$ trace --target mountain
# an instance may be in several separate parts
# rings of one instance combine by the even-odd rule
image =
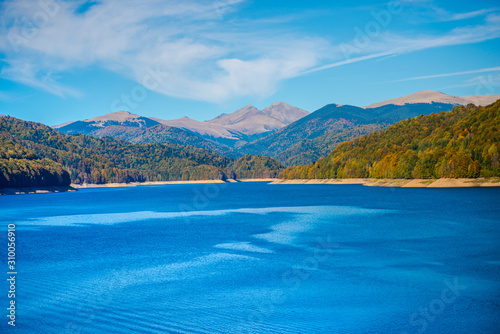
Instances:
[[[44,185],[48,179],[52,180],[59,179],[61,183],[98,183],[212,179],[226,179],[228,174],[233,174],[232,166],[239,166],[239,161],[202,149],[191,146],[170,143],[160,144],[135,144],[122,140],[108,137],[102,138],[85,135],[67,135],[42,124],[20,120],[12,117],[1,117],[0,122],[0,142],[2,143],[0,151],[0,187],[13,183],[17,186],[37,186]],[[271,158],[254,156],[250,169],[240,170],[236,177],[266,177],[279,174],[282,167],[278,162],[270,163]],[[105,118],[104,122],[111,121]]]
[[[206,149],[221,154],[231,156],[237,158],[241,156],[228,146],[204,139],[200,136],[189,131],[185,131],[179,128],[169,126],[162,124],[154,119],[149,118],[123,111],[117,112],[93,118],[87,120],[70,122],[52,127],[63,133],[70,134],[83,134],[90,135],[102,138],[107,137],[117,138],[129,141],[133,143],[173,143],[183,145],[191,145],[199,148]]]
[[[163,120],[156,118],[150,118],[153,120],[165,125],[182,129],[190,131],[198,134],[204,137],[215,138],[223,138],[236,141],[240,140],[241,138],[245,136],[237,131],[232,131],[221,125],[209,123],[208,121],[202,122],[194,120],[188,117],[184,117],[174,120]]]
[[[292,165],[298,163],[310,163],[327,154],[337,145],[343,141],[353,139],[360,135],[367,134],[377,129],[381,129],[401,120],[424,114],[451,110],[454,105],[439,103],[419,103],[403,105],[387,105],[376,108],[363,108],[347,105],[330,104],[287,126],[263,138],[241,147],[240,151],[244,153],[266,155],[277,159],[286,165]]]
[[[186,117],[180,119],[168,121],[155,120],[163,124],[181,128],[192,131],[204,136],[208,136],[214,138],[222,138],[236,141],[241,140],[245,141],[253,136],[268,132],[274,131],[283,127],[309,114],[307,111],[294,107],[283,102],[277,102],[266,108],[259,110],[253,106],[248,105],[230,114],[222,114],[211,120],[202,122],[196,121]]]
[[[368,124],[366,125],[357,125],[351,128],[345,129],[341,131],[334,131],[328,132],[318,137],[311,139],[305,139],[300,141],[296,144],[285,150],[275,155],[274,158],[288,166],[308,164],[316,161],[320,158],[326,156],[341,142],[347,141],[386,127],[384,125],[376,124]]]
[[[160,124],[160,123],[151,119],[123,111],[116,112],[97,117],[82,121],[78,121],[68,122],[60,125],[52,126],[62,132],[69,134],[89,134],[98,129],[104,128],[108,126],[118,125],[120,126],[135,127],[139,128],[144,127],[148,127]]]
[[[363,108],[370,109],[392,104],[393,105],[400,105],[422,103],[439,103],[457,105],[466,105],[471,103],[477,105],[488,105],[500,99],[500,95],[471,96],[463,97],[451,96],[440,92],[429,90],[424,90],[419,92],[404,96],[372,104]]]
[[[66,134],[87,134],[101,137],[110,136],[139,143],[164,142],[192,145],[236,158],[243,156],[233,147],[238,147],[258,138],[263,134],[283,127],[308,114],[308,112],[279,101],[266,108],[259,110],[252,106],[247,106],[229,114],[222,114],[212,120],[201,122],[185,117],[174,120],[164,120],[152,117],[144,117],[124,111],[117,112],[81,121],[69,122],[52,127]]]
[[[189,145],[204,149],[223,155],[234,158],[238,158],[243,155],[223,144],[204,139],[200,136],[178,128],[168,126],[161,124],[148,127],[133,127],[113,125],[98,129],[90,133],[90,135],[100,137],[111,137],[126,140],[132,143],[173,143],[181,145]]]
[[[283,102],[277,102],[268,107],[260,110],[250,105],[240,109],[231,114],[222,114],[207,122],[211,124],[218,124],[249,136],[266,132],[274,131],[283,127],[309,114],[307,111],[289,105]]]
[[[428,90],[394,99],[381,102],[362,108],[346,105],[330,104],[287,126],[239,148],[242,153],[249,154],[258,154],[270,156],[278,160],[287,166],[298,164],[309,164],[326,155],[343,141],[350,140],[378,129],[383,129],[399,121],[421,115],[427,115],[451,110],[455,105],[462,104],[466,105],[470,103],[487,104],[495,101],[500,95],[456,97],[433,91]]]
[[[473,105],[454,107],[452,111],[431,114],[401,121],[387,128],[339,145],[329,155],[308,166],[298,166],[285,170],[284,177],[289,179],[302,178],[402,178],[406,179],[417,178],[468,178],[500,176],[500,131],[500,99],[487,107],[477,107]]]
[[[343,141],[350,140],[373,131],[384,129],[395,123],[408,118],[451,110],[455,105],[472,103],[484,104],[500,97],[499,95],[457,97],[427,90],[394,99],[376,103],[366,107],[334,104],[327,105],[310,114],[305,111],[282,102],[277,102],[261,110],[248,105],[230,114],[222,114],[211,120],[201,122],[185,117],[175,120],[164,120],[156,118],[148,118],[126,112],[119,112],[83,121],[74,122],[56,127],[64,133],[81,133],[102,137],[109,136],[126,140],[136,143],[158,143],[167,142],[191,145],[233,158],[238,158],[245,154],[270,156],[277,159],[286,166],[311,163],[326,155]]]

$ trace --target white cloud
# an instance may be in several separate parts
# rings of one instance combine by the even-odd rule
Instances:
[[[279,25],[281,21],[289,23],[292,16],[279,16],[278,12],[275,18],[234,20],[245,0],[102,0],[81,13],[78,9],[87,2],[83,0],[64,1],[40,0],[34,5],[32,0],[11,0],[0,3],[2,22],[0,26],[0,50],[5,56],[0,73],[1,77],[41,89],[59,96],[79,96],[79,92],[58,82],[58,76],[74,69],[95,66],[118,73],[162,94],[177,97],[216,102],[243,96],[268,96],[274,93],[282,81],[299,75],[366,60],[375,59],[436,47],[480,42],[500,37],[500,16],[489,13],[482,24],[458,28],[437,36],[391,33],[389,28],[372,38],[369,44],[349,59],[345,58],[340,47],[323,38],[310,36]],[[488,9],[464,14],[456,14],[455,19],[487,15]]]
[[[429,0],[400,0],[401,4],[411,12],[410,22],[422,23],[423,22],[449,22],[469,19],[486,15],[498,11],[500,8],[484,8],[468,12],[458,13],[451,12],[435,4],[435,1]]]
[[[4,5],[4,24],[0,29],[0,49],[6,54],[5,65],[1,72],[2,77],[40,88],[57,95],[75,94],[74,90],[59,86],[50,74],[63,72],[74,68],[97,65],[142,83],[154,67],[164,75],[150,88],[165,95],[217,102],[225,100],[233,96],[258,95],[265,96],[273,93],[280,81],[294,76],[299,72],[317,64],[319,60],[319,51],[327,41],[298,36],[284,39],[265,32],[250,22],[245,22],[248,29],[244,30],[237,24],[223,20],[224,16],[236,10],[241,0],[202,1],[188,0],[146,0],[142,1],[124,0],[103,0],[83,13],[76,12],[85,1],[57,2],[49,11],[26,0],[7,1]],[[33,26],[25,22],[33,22],[39,15],[48,18],[40,24]]]
[[[463,75],[480,73],[500,71],[500,66],[498,67],[493,67],[474,70],[457,72],[447,73],[438,74],[434,75],[421,76],[402,79],[398,80],[390,81],[391,82],[400,82],[405,81],[420,80],[437,78],[444,77],[456,76]]]
[[[500,37],[500,15],[495,14],[491,14],[485,18],[484,23],[474,26],[458,27],[440,35],[427,35],[409,36],[394,34],[388,31],[382,32],[377,36],[371,38],[366,35],[366,39],[363,41],[364,45],[361,45],[354,40],[349,43],[340,45],[340,50],[344,49],[344,54],[346,54],[345,49],[351,50],[347,55],[344,60],[339,60],[333,63],[306,70],[304,73],[310,73],[365,60],[389,57],[432,48],[456,45],[479,43],[485,41],[498,38]],[[355,53],[352,50],[357,50]],[[339,50],[338,54],[342,53]],[[350,56],[355,55],[355,57]]]

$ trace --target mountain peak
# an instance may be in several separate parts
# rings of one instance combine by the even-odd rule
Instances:
[[[141,116],[134,114],[131,113],[127,111],[117,111],[119,112],[115,112],[85,120],[83,121],[86,122],[101,122],[110,121],[123,122],[132,119],[140,118]]]
[[[273,106],[280,106],[285,105],[283,106],[288,106],[290,105],[282,101],[277,101],[279,102],[274,102],[270,105]]]
[[[457,105],[466,105],[470,103],[477,104],[479,101],[481,105],[492,103],[498,99],[498,95],[480,96],[464,97],[452,96],[441,92],[429,90],[424,90],[404,96],[372,104],[363,108],[375,108],[391,104],[396,105],[400,105],[422,103],[439,103]]]
[[[265,132],[277,130],[307,115],[308,112],[298,108],[289,105],[284,102],[281,101],[270,104],[272,105],[261,110],[250,104],[245,106],[230,114],[222,114],[207,122],[207,123],[220,125],[241,133],[247,135],[252,135]]]

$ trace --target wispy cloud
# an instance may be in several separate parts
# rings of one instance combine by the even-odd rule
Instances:
[[[444,18],[443,21],[451,21],[467,19],[485,15],[499,10],[495,8],[491,8],[493,9],[483,9],[475,11],[463,13],[456,13],[450,14],[448,13],[449,18]]]
[[[0,3],[1,20],[0,27],[0,51],[4,56],[0,77],[35,87],[59,96],[77,96],[81,94],[74,88],[63,86],[57,76],[77,69],[94,66],[118,73],[143,85],[148,81],[147,88],[169,96],[215,102],[222,102],[233,97],[250,96],[268,96],[274,93],[282,81],[301,75],[325,70],[358,62],[378,59],[431,48],[480,42],[500,37],[500,16],[485,9],[467,13],[441,15],[458,20],[473,17],[484,17],[483,22],[474,26],[459,27],[438,35],[424,35],[411,32],[395,34],[388,29],[375,38],[354,57],[346,59],[339,45],[333,45],[331,40],[320,36],[313,36],[293,28],[291,21],[298,19],[295,15],[250,19],[238,19],[245,0],[142,0],[103,0],[90,4],[83,0],[34,2],[29,0],[11,0]]]
[[[403,54],[432,48],[456,45],[479,43],[488,40],[495,39],[500,37],[500,15],[492,14],[485,18],[484,23],[475,26],[459,27],[438,35],[419,35],[415,37],[395,34],[388,32],[382,33],[376,39],[370,40],[366,47],[361,49],[358,56],[348,59],[338,61],[307,70],[303,73],[310,73],[361,61],[395,56]]]
[[[494,74],[490,73],[490,74],[478,76],[463,81],[463,83],[446,87],[444,88],[453,88],[472,87],[476,87],[476,91],[477,95],[494,94],[498,94],[500,90],[500,74]]]
[[[481,69],[465,71],[437,74],[433,75],[421,76],[414,77],[390,81],[391,83],[396,82],[419,80],[438,78],[445,77],[464,75],[480,73],[500,71],[500,66],[496,67],[486,68]]]
[[[36,64],[24,62],[20,60],[9,60],[9,66],[3,67],[0,73],[2,77],[11,78],[15,78],[15,81],[31,87],[35,87],[60,97],[71,96],[76,97],[80,97],[82,94],[76,90],[62,85],[58,83],[56,78],[54,78],[54,73],[43,69],[36,68]]]
[[[431,0],[401,0],[401,3],[411,11],[411,21],[419,23],[426,22],[447,22],[465,20],[487,15],[488,14],[496,12],[500,10],[498,7],[487,8],[461,13],[451,12],[435,4],[435,2]]]
[[[142,83],[153,67],[164,75],[150,88],[160,93],[177,97],[219,102],[234,96],[257,95],[265,96],[273,93],[280,81],[296,76],[299,72],[318,64],[321,51],[328,42],[319,38],[312,38],[284,32],[277,36],[266,29],[266,24],[244,21],[240,23],[223,18],[236,11],[243,0],[204,1],[198,0],[145,0],[140,2],[131,0],[105,0],[81,10],[86,1],[56,2],[51,13],[45,13],[45,9],[33,5],[31,0],[8,1],[3,4],[5,23],[0,29],[0,50],[6,54],[6,63],[1,72],[2,77],[36,87],[60,96],[77,94],[73,89],[61,87],[53,78],[53,74],[91,65],[97,65]],[[42,15],[47,18],[38,28],[24,19]]]

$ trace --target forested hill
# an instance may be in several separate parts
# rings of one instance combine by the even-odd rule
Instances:
[[[0,139],[2,146],[0,153],[0,187],[42,186],[69,184],[68,180],[75,184],[84,183],[133,182],[179,180],[223,179],[232,172],[232,166],[236,166],[238,161],[196,147],[169,143],[165,144],[135,144],[119,139],[93,137],[86,135],[71,135],[63,134],[43,124],[21,120],[11,117],[1,117],[0,122]],[[252,170],[239,170],[240,174],[236,174],[237,178],[277,176],[283,166],[279,164],[254,163]],[[253,159],[267,161],[268,157],[255,157]]]
[[[453,178],[467,177],[471,178],[500,176],[499,158],[500,144],[500,99],[497,102],[486,107],[477,107],[473,105],[454,107],[452,111],[417,117],[399,122],[382,131],[377,131],[354,140],[342,143],[326,157],[311,165],[288,168],[284,171],[284,178],[289,179],[358,178],[438,178],[442,177]]]
[[[63,166],[48,159],[40,159],[33,151],[18,144],[10,138],[0,135],[0,188],[11,187],[29,187],[36,186],[40,187],[55,186],[70,186],[70,176],[68,172],[61,167]]]

